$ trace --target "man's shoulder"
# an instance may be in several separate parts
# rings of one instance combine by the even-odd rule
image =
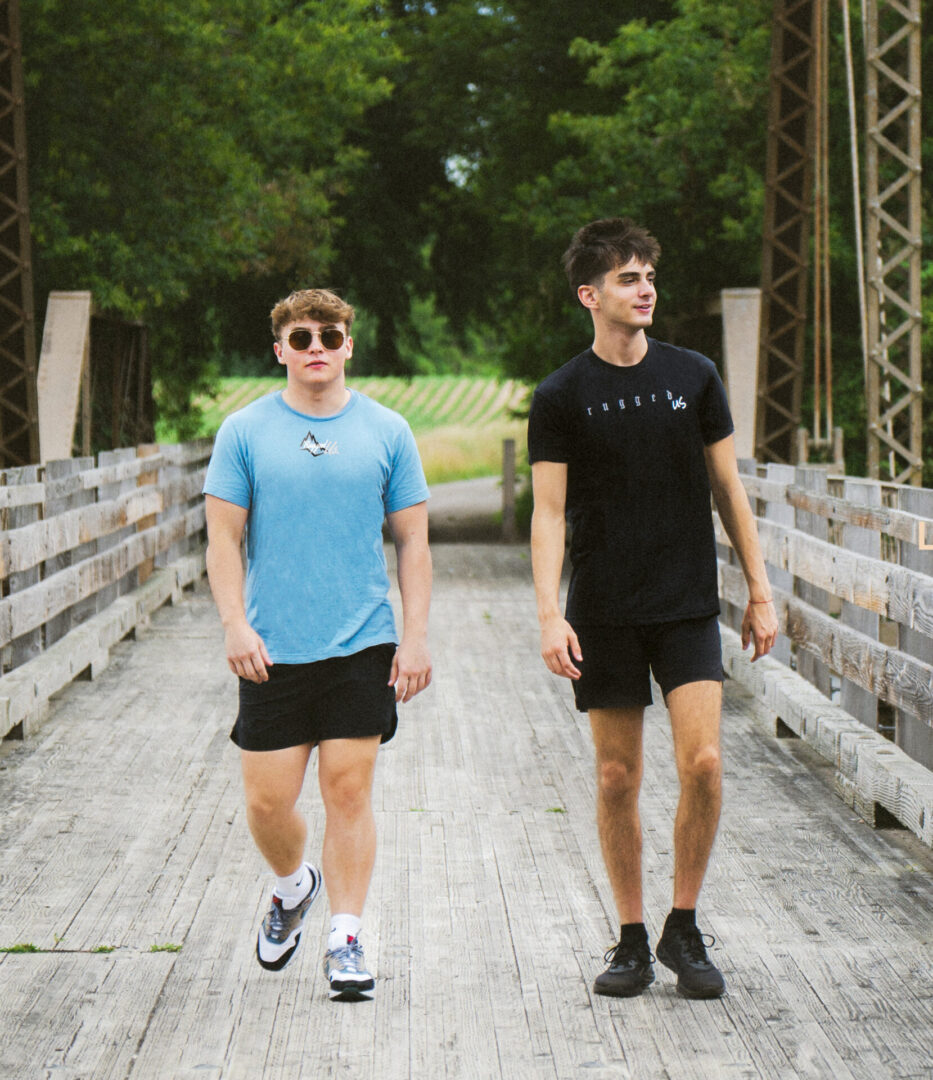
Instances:
[[[711,359],[698,351],[664,342],[651,338],[650,347],[655,350],[655,354],[661,362],[669,365],[676,364],[706,373],[716,371],[716,366]]]
[[[534,391],[536,395],[547,396],[561,393],[576,381],[585,365],[587,358],[592,350],[588,348],[543,378]]]
[[[365,423],[377,425],[380,429],[390,431],[401,431],[409,427],[408,422],[402,414],[366,395],[359,391],[354,391],[357,397],[357,407],[360,411],[360,417],[365,419]]]

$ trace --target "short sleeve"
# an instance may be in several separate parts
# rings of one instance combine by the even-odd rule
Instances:
[[[707,360],[709,367],[709,374],[703,394],[700,415],[700,426],[704,445],[708,446],[725,438],[733,433],[734,426],[723,383],[712,361]]]
[[[241,434],[228,417],[221,426],[216,436],[203,487],[202,492],[247,509],[252,505],[252,483],[247,451]]]
[[[430,494],[425,478],[421,461],[416,442],[408,424],[404,423],[396,437],[391,472],[384,496],[385,512],[392,513],[427,500]]]
[[[527,438],[529,462],[546,461],[566,463],[570,460],[567,426],[563,421],[561,411],[549,397],[542,393],[539,387],[533,395],[529,416]]]

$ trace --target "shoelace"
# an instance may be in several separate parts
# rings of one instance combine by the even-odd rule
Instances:
[[[621,945],[621,941],[608,949],[603,958],[605,963],[611,963],[615,959],[615,955]],[[635,956],[635,950],[633,949],[631,954],[623,958],[633,963],[644,958]],[[647,959],[649,963],[655,963],[656,958],[646,944],[645,948],[647,952]]]
[[[706,949],[715,945],[715,938],[711,935],[702,933],[696,926],[684,927],[680,932],[683,940],[684,950],[690,960],[695,963],[710,964]]]
[[[362,967],[363,955],[362,948],[358,942],[355,941],[346,945],[333,950],[332,955],[335,960],[339,959],[346,970],[358,973],[362,972]]]

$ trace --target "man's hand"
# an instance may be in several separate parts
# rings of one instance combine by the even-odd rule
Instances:
[[[552,673],[575,680],[579,679],[581,674],[574,661],[580,662],[583,658],[577,636],[568,622],[562,616],[554,616],[541,624],[541,654],[547,667]]]
[[[388,685],[395,687],[396,702],[406,703],[430,685],[432,674],[432,665],[426,638],[411,640],[404,638],[398,647],[394,656]]]
[[[267,667],[273,664],[262,639],[246,622],[236,622],[227,627],[225,633],[225,645],[228,664],[233,673],[254,683],[260,683],[268,681]]]
[[[751,640],[754,644],[754,653],[751,659],[752,662],[770,652],[776,641],[778,634],[778,620],[773,602],[761,603],[749,603],[746,608],[741,629],[742,649],[746,650]]]

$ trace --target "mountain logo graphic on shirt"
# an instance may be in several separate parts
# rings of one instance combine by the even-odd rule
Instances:
[[[327,454],[337,454],[338,450],[335,442],[331,441],[323,443],[319,442],[310,430],[300,444],[300,449],[308,451],[312,457],[316,457]]]

